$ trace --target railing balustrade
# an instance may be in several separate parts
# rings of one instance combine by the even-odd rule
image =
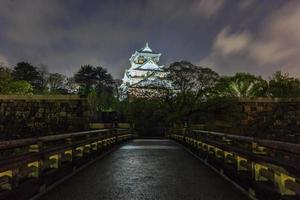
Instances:
[[[114,129],[104,129],[55,135],[34,138],[6,141],[0,142],[0,199],[27,199],[38,193],[64,177],[72,173],[75,169],[80,167],[98,156],[109,149],[115,144],[124,141],[133,137],[131,129]]]
[[[173,129],[170,134],[171,138],[184,144],[198,154],[202,159],[227,176],[235,181],[254,196],[256,195],[262,199],[300,199],[300,144],[289,143],[277,141],[256,139],[256,138],[201,130]]]

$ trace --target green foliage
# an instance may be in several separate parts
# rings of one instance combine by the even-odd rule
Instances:
[[[290,78],[288,74],[283,74],[281,73],[283,72],[277,71],[273,76],[269,82],[269,92],[271,96],[276,97],[300,97],[300,83],[299,79],[291,77]]]
[[[90,109],[91,118],[94,120],[92,121],[96,121],[101,112],[111,112],[115,110],[117,105],[117,100],[114,96],[106,92],[98,93],[94,88],[88,95],[87,97]]]
[[[79,94],[88,96],[88,100],[91,110],[91,116],[93,121],[97,120],[101,112],[110,112],[114,110],[116,106],[117,102],[116,98],[113,95],[114,82],[112,77],[107,71],[107,70],[101,67],[94,67],[90,65],[84,65],[74,76],[74,82],[79,85]]]
[[[10,94],[25,95],[32,94],[33,90],[33,89],[30,83],[26,82],[28,81],[20,80],[22,81],[13,81],[8,84],[7,89],[7,93]]]
[[[154,99],[134,98],[136,99],[131,99],[131,101],[129,105],[127,105],[130,113],[129,119],[133,121],[136,125],[136,129],[142,134],[147,135],[159,135],[163,132],[162,127],[167,127],[168,123],[167,115],[165,115],[165,110],[161,107],[162,105],[160,100],[158,99]]]
[[[37,93],[41,93],[39,94],[46,93],[48,92],[48,88],[47,83],[48,83],[49,73],[47,67],[48,66],[43,65],[39,65],[41,66],[37,67],[38,72],[39,72],[40,79],[39,86],[40,84],[39,89],[39,90],[35,92]]]
[[[114,84],[112,76],[107,72],[107,70],[99,66],[98,67],[94,67],[90,65],[83,65],[85,66],[81,66],[81,68],[74,76],[75,82],[79,84],[80,88],[80,93],[83,95],[88,95],[93,89],[97,90],[98,93],[104,92],[112,94],[113,92],[113,84]]]
[[[99,115],[103,112],[109,112],[114,110],[116,106],[117,102],[116,98],[114,96],[113,92],[114,86],[114,82],[112,77],[107,71],[107,70],[101,67],[94,67],[90,65],[83,65],[80,69],[74,76],[74,80],[79,86],[79,94],[83,95],[87,95],[91,110],[91,113],[93,121],[97,120]]]
[[[116,97],[117,85],[112,76],[103,68],[99,66],[95,67],[91,65],[83,65],[73,77],[67,77],[58,73],[49,73],[45,66],[36,67],[26,62],[20,62],[11,70],[0,65],[0,94],[40,94],[44,93],[57,94],[79,94],[88,96],[88,100],[91,108],[91,116],[96,120],[101,112],[108,112],[117,110],[128,115],[131,120],[146,120],[139,118],[141,113],[153,121],[157,120],[167,124],[172,122],[181,122],[186,119],[191,120],[199,120],[208,121],[218,114],[219,110],[226,110],[231,118],[238,118],[234,113],[239,111],[229,111],[230,106],[230,102],[235,102],[235,98],[248,97],[261,97],[265,96],[280,97],[300,97],[300,80],[289,76],[280,72],[275,73],[269,82],[260,77],[247,73],[237,73],[233,76],[225,76],[221,77],[214,71],[210,69],[194,65],[187,61],[173,62],[169,67],[167,79],[171,82],[174,89],[168,88],[160,88],[157,92],[159,97],[153,99],[153,91],[149,90],[151,98],[145,99],[132,99],[119,102]],[[222,119],[224,122],[228,119]]]
[[[90,92],[87,98],[90,110],[90,114],[92,121],[93,121],[97,120],[97,116],[100,110],[99,108],[98,101],[99,103],[99,98],[96,92],[96,90],[95,92],[94,90]]]
[[[107,72],[107,70],[99,66],[95,68],[95,88],[101,93],[103,93],[112,94],[113,92],[114,81],[112,75]]]
[[[79,92],[79,86],[75,81],[74,77],[68,77],[65,82],[64,87],[68,94],[78,94]]]
[[[0,94],[16,94],[18,95],[31,94],[33,90],[31,84],[26,81],[20,80],[22,81],[14,80],[11,74],[11,70],[5,67],[1,66],[0,67]]]
[[[216,95],[222,97],[226,96],[231,97],[259,97],[266,96],[267,94],[268,85],[267,81],[266,81],[259,76],[255,76],[248,73],[236,73],[234,76],[230,77],[221,77],[220,81],[219,82],[216,86],[215,91]]]
[[[165,95],[164,98],[165,103],[164,108],[167,109],[166,113],[169,113],[170,120],[173,120],[181,118],[187,118],[199,110],[199,106],[208,99],[213,92],[215,87],[219,80],[219,75],[211,69],[202,67],[196,66],[189,62],[185,61],[177,62],[170,65],[169,70],[168,79],[172,84],[175,90],[168,90]]]
[[[208,95],[212,89],[213,89],[219,78],[219,75],[215,72],[209,68],[205,68],[193,65],[193,64],[187,61],[182,61],[180,62],[176,62],[171,64],[168,70],[170,72],[169,73],[167,78],[172,82],[172,84],[176,90],[183,94],[190,92],[195,94],[196,95],[200,96],[204,95]]]
[[[7,87],[10,81],[12,80],[11,71],[7,68],[3,66],[0,66],[0,94],[5,94],[7,91]]]
[[[83,65],[85,66],[81,66],[81,68],[74,76],[74,81],[80,85],[80,93],[86,95],[88,95],[92,90],[94,86],[95,82],[95,71],[93,66],[89,65]]]
[[[39,93],[40,91],[44,90],[43,85],[44,87],[43,80],[44,82],[43,78],[36,67],[35,67],[29,63],[25,62],[19,62],[14,68],[12,74],[14,80],[21,80],[26,81],[32,85],[34,92],[35,93]]]
[[[67,93],[65,86],[66,76],[63,75],[58,73],[50,73],[48,78],[47,81],[47,85],[49,89],[50,93],[55,93],[53,94],[62,93]]]

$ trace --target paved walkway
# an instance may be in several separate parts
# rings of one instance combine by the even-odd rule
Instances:
[[[190,154],[181,147],[168,140],[135,140],[122,146],[83,170],[71,178],[56,187],[40,198],[43,200],[114,200],[120,199],[125,200],[182,200],[186,199],[197,200],[241,200],[248,199],[238,190],[224,179],[202,163],[196,158]]]

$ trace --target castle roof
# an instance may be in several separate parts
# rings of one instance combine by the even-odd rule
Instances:
[[[148,42],[146,42],[146,44],[144,48],[142,48],[136,52],[143,53],[157,54],[159,54],[155,52],[149,47]]]
[[[137,70],[151,70],[158,71],[162,71],[162,67],[164,66],[161,66],[157,65],[154,61],[150,59],[151,60],[148,60],[144,63],[136,68],[134,69]]]

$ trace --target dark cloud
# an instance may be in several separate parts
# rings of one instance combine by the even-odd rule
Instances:
[[[298,62],[296,54],[300,52],[298,41],[300,33],[298,15],[300,6],[297,1],[281,0],[275,0],[271,2],[264,0],[211,0],[192,0],[188,1],[176,0],[142,0],[105,0],[101,1],[95,0],[86,1],[82,0],[1,0],[0,5],[0,62],[12,65],[19,61],[28,61],[34,64],[44,64],[48,66],[49,70],[70,75],[83,64],[103,65],[116,77],[121,77],[125,69],[129,64],[128,59],[135,50],[141,48],[147,40],[153,49],[162,53],[162,64],[168,64],[176,60],[186,59],[196,63],[207,64],[222,73],[232,73],[236,71],[246,71],[258,73],[268,76],[276,69],[275,64],[280,65],[282,69],[291,72],[295,75],[300,76],[300,71],[297,66]],[[292,35],[287,42],[283,39],[287,34]],[[289,23],[281,23],[282,19]],[[288,44],[293,44],[290,49]]]
[[[258,23],[258,27],[256,32],[252,32],[248,30],[240,31],[230,31],[230,27],[223,28],[216,37],[213,44],[213,49],[209,55],[200,61],[201,64],[215,66],[217,70],[226,73],[233,73],[237,71],[246,71],[257,74],[260,74],[266,77],[271,75],[274,71],[281,70],[287,72],[297,77],[300,77],[300,66],[299,68],[300,59],[298,55],[300,54],[300,1],[286,1],[289,3],[282,4],[280,8],[275,10]]]

